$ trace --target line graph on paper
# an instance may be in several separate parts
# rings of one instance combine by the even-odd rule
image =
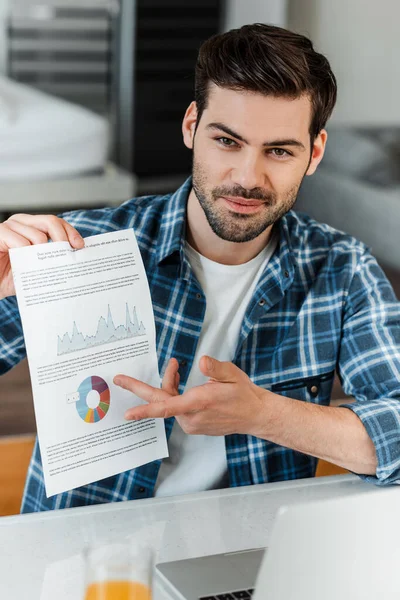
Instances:
[[[110,306],[108,305],[107,317],[102,316],[99,318],[96,331],[94,335],[85,335],[79,328],[75,320],[73,323],[71,336],[68,331],[58,336],[57,351],[58,356],[67,354],[81,350],[104,345],[113,342],[145,335],[146,329],[143,323],[137,316],[136,307],[133,306],[132,317],[127,302],[126,305],[125,324],[115,325]]]

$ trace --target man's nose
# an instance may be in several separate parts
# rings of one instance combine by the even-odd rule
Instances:
[[[250,156],[245,159],[241,158],[236,166],[232,171],[231,177],[233,182],[239,185],[245,189],[250,190],[259,187],[261,188],[265,186],[265,176],[262,161],[259,157]]]

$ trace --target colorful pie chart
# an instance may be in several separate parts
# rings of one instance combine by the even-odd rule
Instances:
[[[79,399],[76,403],[76,407],[79,415],[86,423],[95,423],[104,418],[108,411],[110,406],[110,390],[105,380],[97,376],[92,376],[85,379],[80,385],[78,389]],[[87,403],[87,397],[90,391],[96,391],[99,395],[99,405],[95,408],[90,408]]]

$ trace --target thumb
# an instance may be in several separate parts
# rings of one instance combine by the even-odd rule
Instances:
[[[240,371],[232,362],[223,362],[208,356],[202,356],[199,363],[200,371],[206,376],[214,380],[221,382],[234,382],[238,380]]]

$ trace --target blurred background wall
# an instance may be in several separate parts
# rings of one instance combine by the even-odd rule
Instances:
[[[7,41],[5,32],[7,16],[9,5],[9,0],[0,0],[0,72],[5,73],[6,69]]]
[[[288,9],[288,0],[250,0],[246,1],[240,0],[227,0],[225,6],[225,15],[222,26],[223,30],[228,30],[239,27],[247,23],[251,23],[260,22],[273,24],[284,27],[287,23]]]
[[[397,231],[400,218],[400,71],[397,66],[400,58],[400,2],[389,0],[211,0],[0,0],[0,221],[12,212],[59,212],[71,208],[116,205],[134,195],[173,191],[191,172],[191,155],[181,141],[181,119],[193,95],[193,68],[200,43],[213,34],[256,21],[286,26],[311,37],[317,50],[326,54],[338,79],[338,105],[328,128],[329,137],[326,155],[315,176],[304,179],[296,209],[358,237],[370,246],[400,294],[400,237]],[[0,436],[35,433],[35,425],[27,366],[25,362],[0,379]]]
[[[338,100],[331,123],[353,126],[395,125],[399,123],[400,118],[398,100],[400,92],[400,79],[398,66],[400,46],[399,36],[400,4],[397,0],[385,0],[378,2],[371,0],[302,0],[291,2],[287,19],[288,26],[309,36],[317,48],[328,57],[338,81],[339,89]]]
[[[397,66],[400,58],[400,39],[398,35],[398,25],[400,21],[400,3],[396,0],[385,0],[379,3],[372,0],[338,0],[334,3],[327,0],[302,0],[290,2],[287,18],[288,26],[311,37],[317,49],[328,57],[338,81],[338,101],[331,120],[328,124],[328,141],[326,155],[315,176],[304,180],[297,207],[321,221],[326,222],[359,238],[369,246],[384,266],[396,269],[400,268],[400,237],[397,232],[400,215],[400,112],[398,102],[400,91],[400,71]]]

